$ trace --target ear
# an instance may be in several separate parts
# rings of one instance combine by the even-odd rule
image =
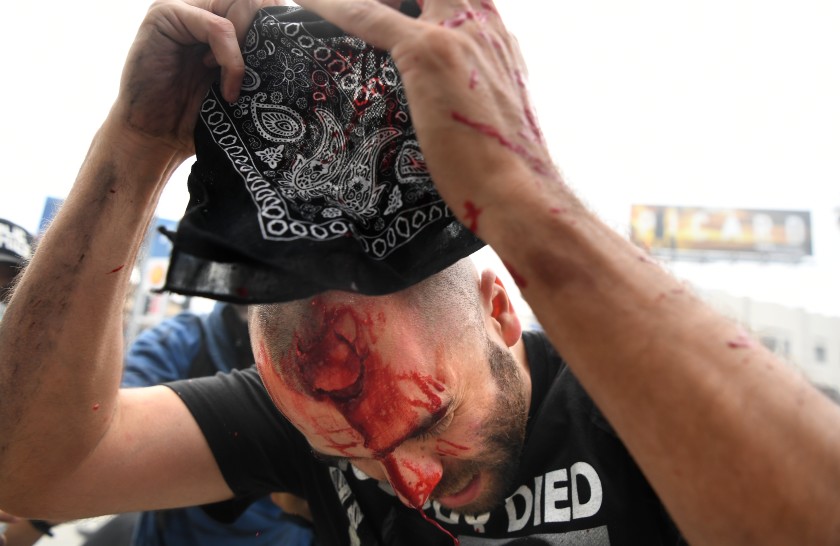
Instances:
[[[520,322],[507,292],[500,278],[491,270],[487,269],[482,272],[480,280],[480,292],[483,306],[487,310],[493,326],[508,347],[512,347],[520,339],[522,330]]]

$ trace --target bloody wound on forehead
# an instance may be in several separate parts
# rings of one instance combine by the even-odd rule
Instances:
[[[294,370],[301,386],[311,398],[329,403],[339,411],[353,429],[361,435],[364,444],[384,466],[395,490],[413,506],[421,508],[442,476],[440,468],[425,468],[414,461],[395,457],[392,452],[428,419],[437,419],[446,408],[443,397],[444,385],[437,379],[414,370],[401,372],[384,360],[377,348],[376,326],[384,326],[384,316],[378,315],[376,322],[366,313],[346,305],[327,306],[316,299],[312,304],[321,316],[317,331],[305,340],[296,334],[294,341]]]

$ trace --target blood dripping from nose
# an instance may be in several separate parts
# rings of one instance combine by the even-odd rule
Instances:
[[[451,538],[456,546],[460,544],[458,539],[436,521],[428,517],[422,508],[442,476],[442,471],[438,469],[432,472],[424,472],[420,466],[405,460],[399,461],[392,455],[388,455],[380,460],[385,467],[392,487],[416,509],[425,520],[433,525]],[[408,477],[414,475],[414,480]]]
[[[439,468],[430,472],[423,469],[420,465],[405,459],[399,460],[393,455],[387,455],[381,459],[391,484],[396,491],[407,500],[412,507],[420,508],[425,504],[434,488],[440,480],[442,472]]]
[[[422,509],[418,508],[418,511],[425,520],[447,535],[452,539],[455,546],[459,546],[460,542],[458,538],[453,535],[453,534],[443,527],[437,521],[430,518]]]

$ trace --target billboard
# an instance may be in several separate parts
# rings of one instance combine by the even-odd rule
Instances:
[[[656,256],[678,259],[697,260],[726,260],[797,261],[813,254],[810,211],[642,205],[633,205],[631,211],[631,240]]]

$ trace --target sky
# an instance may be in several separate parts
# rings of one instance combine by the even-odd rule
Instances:
[[[840,222],[840,72],[836,52],[840,50],[840,3],[833,0],[708,0],[700,2],[665,0],[606,0],[572,1],[496,0],[508,26],[518,37],[529,68],[531,93],[555,161],[579,196],[609,225],[626,235],[632,204],[809,210],[812,217],[814,255],[798,265],[668,262],[667,267],[696,286],[840,317]],[[0,215],[35,231],[47,196],[66,197],[91,139],[116,96],[123,59],[149,4],[144,1],[78,0],[72,3],[14,1],[4,8],[6,24],[0,38],[5,63],[0,98],[4,107],[0,146],[4,177],[0,199]],[[177,220],[186,206],[189,162],[176,173],[162,197],[157,216]]]

